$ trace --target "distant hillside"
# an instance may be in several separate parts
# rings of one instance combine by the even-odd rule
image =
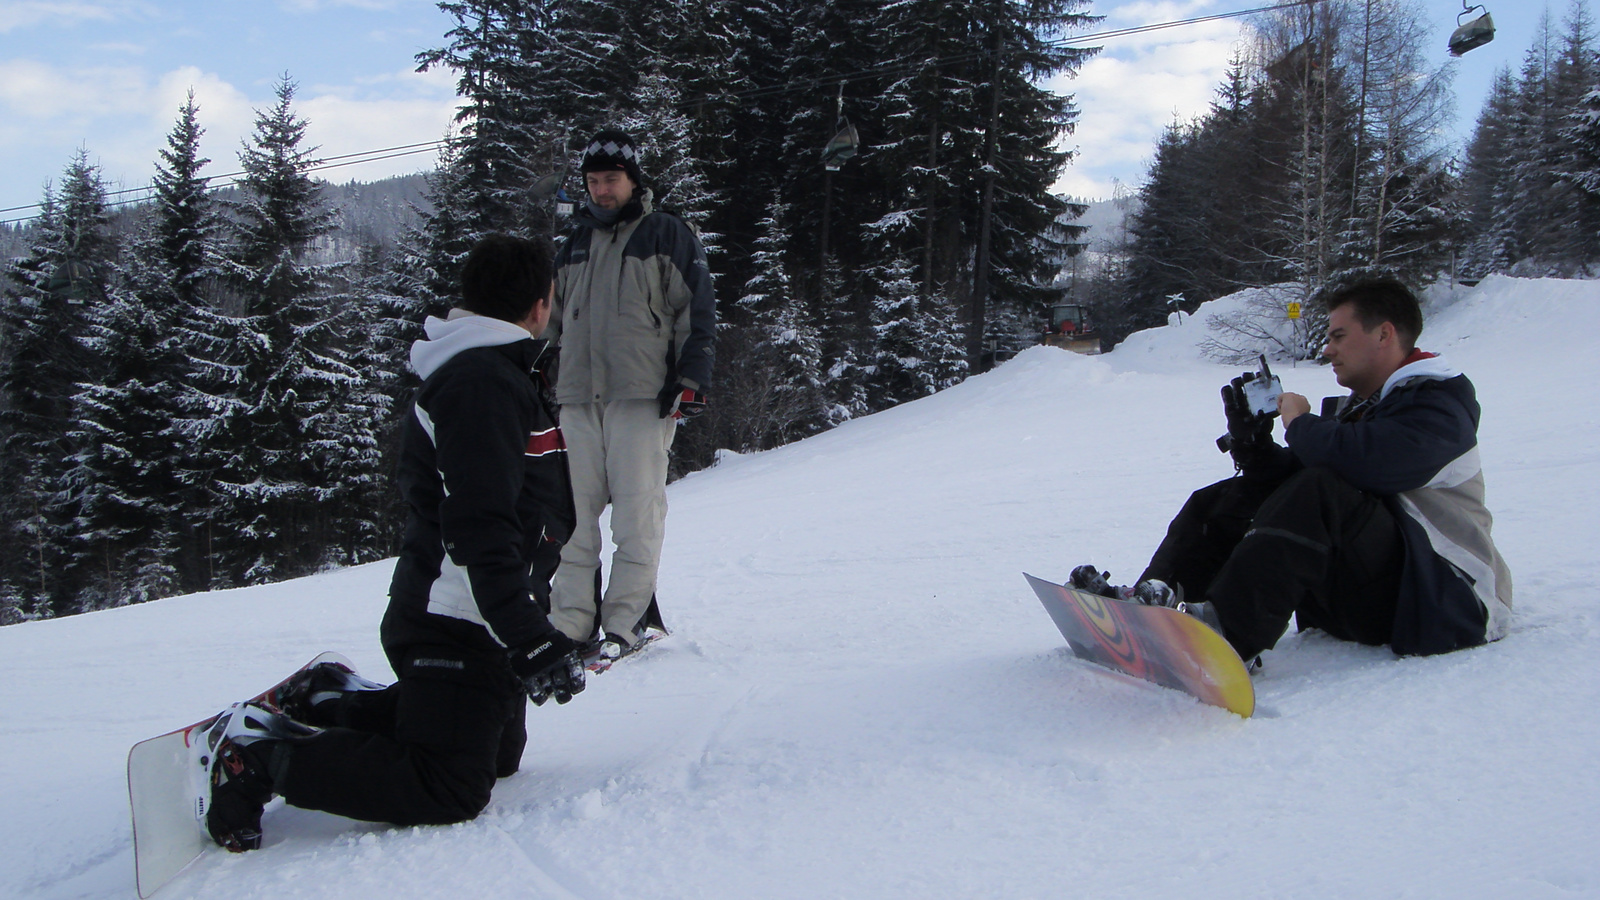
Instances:
[[[353,181],[342,184],[324,183],[324,200],[342,212],[341,234],[345,240],[356,245],[375,243],[390,246],[418,221],[418,210],[431,211],[431,205],[426,201],[427,175],[413,174],[367,183]]]
[[[1109,247],[1121,242],[1126,236],[1122,233],[1124,216],[1135,208],[1137,201],[1135,196],[1119,199],[1089,201],[1087,211],[1072,223],[1090,228],[1084,239],[1088,243],[1090,252],[1105,252]]]
[[[427,179],[426,174],[412,174],[367,183],[352,181],[341,184],[322,182],[324,202],[340,212],[340,225],[325,244],[329,257],[339,260],[356,258],[363,246],[391,247],[419,220],[418,211],[432,211],[426,199]],[[27,255],[32,241],[32,223],[0,226],[0,261]],[[112,230],[120,239],[131,234],[141,216],[151,208],[147,202],[112,209]],[[224,202],[233,199],[237,193],[234,187],[213,190],[212,197]]]

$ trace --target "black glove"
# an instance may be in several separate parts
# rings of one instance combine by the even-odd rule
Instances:
[[[1243,389],[1244,382],[1254,377],[1252,373],[1247,373],[1222,387],[1221,392],[1229,432],[1216,440],[1219,449],[1231,455],[1238,470],[1247,474],[1277,472],[1286,462],[1286,453],[1272,438],[1274,414],[1258,414],[1252,410]]]
[[[1244,382],[1253,376],[1250,372],[1245,375],[1235,378],[1221,389],[1222,398],[1231,446],[1236,448],[1272,443],[1273,416],[1255,413],[1251,408],[1243,388]]]
[[[510,650],[510,660],[513,671],[522,682],[529,697],[536,706],[541,706],[552,695],[560,705],[571,700],[572,696],[583,691],[585,686],[585,672],[578,645],[558,630],[546,637]]]
[[[700,391],[688,387],[679,382],[664,389],[658,396],[660,418],[691,418],[705,411],[707,403],[705,397]]]

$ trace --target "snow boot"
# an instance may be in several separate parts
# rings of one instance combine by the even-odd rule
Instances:
[[[1179,602],[1176,607],[1180,611],[1198,619],[1219,634],[1223,633],[1222,625],[1214,607],[1210,601],[1197,601],[1195,602]]]
[[[1224,635],[1223,626],[1212,602],[1208,601],[1187,602],[1180,600],[1176,606],[1179,611],[1198,619],[1220,635]],[[1255,675],[1262,667],[1262,658],[1258,655],[1250,660],[1245,660],[1245,667],[1248,674]]]
[[[325,662],[301,671],[268,697],[268,704],[274,706],[292,719],[312,725],[326,727],[339,725],[337,703],[344,695],[359,691],[382,690],[385,686],[361,677],[340,663]]]
[[[1138,583],[1132,590],[1133,598],[1144,605],[1159,606],[1169,608],[1180,608],[1183,601],[1183,593],[1181,585],[1175,590],[1161,580],[1148,579]]]
[[[632,652],[639,641],[630,642],[618,634],[608,632],[598,643],[593,654],[593,658],[612,661],[622,658]]]
[[[1076,567],[1070,572],[1069,583],[1073,588],[1113,599],[1128,599],[1121,593],[1127,589],[1112,586],[1108,582],[1109,572],[1101,572],[1096,566],[1085,564]]]
[[[288,742],[314,735],[318,731],[259,705],[240,703],[223,712],[205,735],[205,744],[210,756],[210,795],[205,814],[205,826],[208,834],[216,843],[232,852],[243,852],[260,848],[262,838],[261,818],[264,807],[274,794],[274,782],[287,764]]]

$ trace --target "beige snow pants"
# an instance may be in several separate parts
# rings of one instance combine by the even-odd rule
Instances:
[[[580,641],[590,639],[596,624],[595,577],[600,565],[601,535],[599,520],[608,503],[611,507],[610,530],[615,549],[600,608],[599,630],[631,639],[655,592],[667,507],[665,492],[669,450],[675,433],[676,419],[660,417],[657,400],[624,400],[561,406],[560,424],[567,446],[576,514],[575,530],[563,549],[553,584],[550,622],[570,638]]]

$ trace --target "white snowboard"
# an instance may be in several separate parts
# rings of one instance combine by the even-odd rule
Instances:
[[[211,747],[206,746],[207,731],[223,713],[219,712],[197,723],[135,744],[128,756],[128,781],[133,827],[137,889],[141,898],[150,897],[213,844],[204,824],[210,796]],[[275,692],[299,672],[328,661],[355,670],[345,657],[332,652],[321,654],[288,677],[247,701],[276,707]]]

